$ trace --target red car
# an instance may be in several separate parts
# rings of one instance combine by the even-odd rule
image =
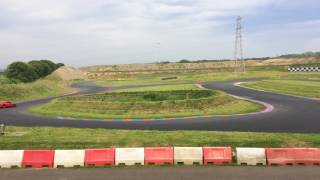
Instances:
[[[16,107],[16,104],[9,101],[1,101],[0,104],[0,108],[11,108]]]

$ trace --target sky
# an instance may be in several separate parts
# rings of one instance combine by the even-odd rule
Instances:
[[[13,61],[25,61],[37,59],[48,59],[76,67],[93,65],[112,64],[149,63],[160,61],[177,61],[183,59],[197,60],[202,59],[226,59],[233,58],[235,35],[235,22],[237,16],[243,16],[243,35],[244,57],[253,57],[275,56],[283,54],[311,51],[319,51],[320,43],[320,0],[180,0],[26,0],[0,0],[0,69],[4,68]]]

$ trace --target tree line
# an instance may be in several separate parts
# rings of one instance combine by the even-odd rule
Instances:
[[[57,63],[57,64],[49,60],[34,60],[27,62],[17,61],[10,64],[5,71],[4,74],[6,77],[12,80],[20,82],[31,82],[36,80],[47,76],[60,67],[65,65],[62,63]]]

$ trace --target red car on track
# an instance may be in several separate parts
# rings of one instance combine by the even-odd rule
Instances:
[[[11,108],[16,107],[16,104],[9,101],[1,101],[0,104],[0,108]]]

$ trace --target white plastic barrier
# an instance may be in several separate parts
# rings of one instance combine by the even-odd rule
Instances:
[[[249,165],[266,165],[266,158],[265,149],[263,148],[236,148],[237,157],[237,161],[238,165],[244,165],[242,164]]]
[[[202,147],[174,147],[174,160],[175,164],[183,164],[190,165],[199,164],[199,165],[203,164],[203,152]]]
[[[84,150],[55,150],[54,166],[55,168],[60,167],[71,167],[80,166],[84,166],[84,162],[85,152]]]
[[[23,156],[23,150],[0,150],[0,167],[3,168],[20,167],[21,167],[22,160]]]
[[[116,165],[144,165],[144,148],[116,148],[116,150],[115,161]]]

